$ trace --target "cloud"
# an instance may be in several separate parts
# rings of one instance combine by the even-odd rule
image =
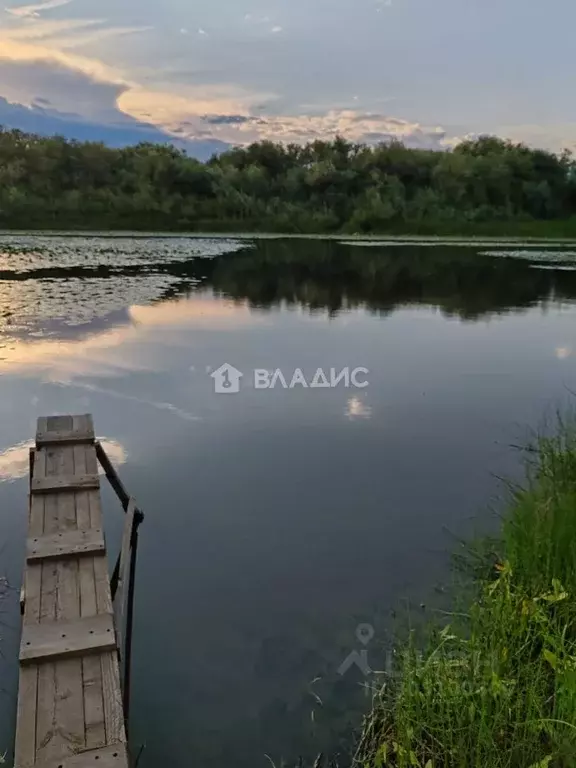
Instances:
[[[410,147],[441,150],[447,148],[446,132],[442,128],[435,126],[428,127],[421,124],[382,114],[366,113],[353,110],[334,110],[322,115],[217,115],[203,116],[200,121],[211,126],[215,135],[228,142],[244,144],[261,139],[279,140],[286,142],[302,143],[317,139],[332,139],[339,135],[351,140],[373,144],[398,140]],[[189,116],[186,122],[186,129],[191,136],[198,128],[198,121]]]
[[[533,146],[546,147],[559,153],[564,149],[576,150],[576,122],[564,122],[556,124],[516,124],[498,125],[490,132],[510,139],[514,141],[523,142]]]
[[[515,38],[509,34],[516,21],[520,0],[478,13],[473,0],[432,4],[425,0],[403,3],[390,0],[332,0],[318,3],[302,0],[255,0],[243,7],[232,0],[198,0],[194,3],[80,0],[9,0],[0,27],[0,96],[30,106],[41,106],[40,97],[57,111],[76,112],[86,120],[112,122],[127,116],[175,136],[206,137],[242,143],[261,137],[301,141],[311,138],[330,138],[336,131],[357,140],[377,141],[397,137],[412,145],[445,148],[467,133],[495,133],[549,148],[576,147],[576,108],[566,94],[570,92],[570,38],[575,5],[571,0],[559,0],[564,22],[560,27],[541,3],[528,20],[525,36]],[[87,76],[85,93],[79,93],[64,69]],[[35,86],[16,63],[30,65],[29,71],[49,70]],[[538,60],[530,53],[545,38],[556,42]],[[393,115],[385,101],[393,93],[397,100]],[[444,135],[428,126],[438,120],[444,123]],[[488,59],[483,42],[488,34],[493,43]],[[205,122],[205,116],[222,117],[218,122]],[[246,119],[233,121],[234,114]]]
[[[341,135],[356,141],[378,142],[398,138],[413,146],[444,148],[445,131],[389,115],[362,111],[359,100],[354,109],[307,107],[282,102],[277,93],[221,82],[210,84],[195,83],[187,73],[185,83],[175,83],[168,72],[164,82],[161,72],[146,68],[130,71],[111,64],[116,58],[88,56],[76,51],[97,44],[109,44],[116,36],[147,31],[148,27],[111,25],[99,19],[38,19],[35,14],[64,4],[64,0],[48,1],[13,9],[14,25],[0,29],[0,95],[8,101],[0,109],[6,124],[44,133],[54,130],[79,138],[100,138],[116,146],[122,146],[133,137],[143,140],[164,140],[172,138],[177,146],[193,146],[194,141],[212,142],[209,150],[216,151],[232,144],[245,144],[262,139],[301,143],[315,139],[328,139]],[[261,30],[265,38],[283,31],[268,15],[247,14],[245,22]],[[209,36],[203,27],[196,29],[199,36]],[[24,105],[28,111],[18,110],[14,103]]]
[[[130,83],[119,70],[97,59],[70,53],[64,50],[61,39],[58,46],[50,41],[50,35],[54,33],[54,24],[42,23],[27,30],[0,30],[0,62],[11,62],[17,65],[45,65],[54,67],[60,67],[60,71],[66,70],[84,75],[96,82],[128,87]],[[59,26],[69,30],[79,27],[80,22],[64,22]],[[6,95],[4,85],[2,95]],[[82,26],[86,26],[87,22],[82,22]]]
[[[114,124],[86,120],[78,115],[58,112],[46,105],[45,100],[41,100],[42,104],[29,107],[11,103],[0,97],[0,125],[42,135],[61,135],[70,139],[102,142],[112,147],[123,147],[141,142],[160,143],[164,144],[171,142],[191,155],[201,160],[207,160],[214,154],[220,153],[228,148],[229,144],[213,139],[208,132],[204,139],[193,139],[183,135],[173,136],[151,125],[137,121],[119,112],[116,113],[117,120]]]
[[[170,141],[172,128],[178,128],[178,119],[190,113],[197,115],[242,112],[246,103],[246,94],[232,94],[228,88],[183,88],[185,95],[144,88],[126,73],[96,58],[80,55],[67,49],[79,45],[146,28],[98,27],[102,22],[94,20],[71,20],[49,21],[27,18],[19,21],[20,26],[0,28],[0,94],[5,100],[2,106],[2,119],[6,125],[47,134],[56,128],[66,136],[95,139],[96,123],[102,122],[102,140],[111,139],[111,129],[126,128],[143,135],[143,140]],[[203,156],[209,156],[215,151],[225,149],[226,145],[214,140],[209,146],[193,146]],[[116,133],[112,139],[114,146],[129,143]],[[62,119],[74,121],[73,131],[60,123]],[[16,104],[31,108],[28,112],[17,109]],[[54,110],[51,114],[41,113],[40,108]],[[185,135],[189,146],[195,136]],[[153,125],[147,117],[154,113]],[[81,131],[80,122],[85,124]]]
[[[220,81],[208,84],[186,72],[181,83],[149,66],[130,70],[114,65],[115,56],[82,55],[87,46],[109,46],[116,36],[147,32],[148,26],[115,26],[99,19],[38,19],[36,14],[65,4],[63,0],[48,0],[44,2],[11,9],[14,23],[0,30],[0,95],[8,101],[0,106],[0,117],[8,125],[42,133],[59,132],[74,138],[101,139],[115,146],[122,146],[134,140],[164,141],[172,139],[177,146],[187,147],[203,158],[232,144],[244,144],[263,139],[302,143],[316,139],[331,139],[339,134],[351,140],[373,143],[398,139],[410,146],[437,149],[446,149],[452,141],[445,130],[393,115],[362,109],[363,99],[355,99],[353,109],[336,107],[325,109],[313,102],[301,106],[281,97],[276,93]],[[244,22],[261,30],[260,45],[274,47],[269,34],[278,34],[284,29],[262,14],[248,14]],[[196,28],[199,36],[208,36],[205,28]],[[16,103],[23,105],[28,111],[18,110]],[[188,27],[181,27],[182,36],[188,33]],[[207,53],[211,46],[201,46]]]
[[[46,0],[46,2],[12,8],[6,8],[5,11],[11,15],[22,18],[37,18],[40,14],[43,11],[59,7],[69,4],[73,0]]]
[[[116,122],[124,117],[117,109],[117,101],[122,92],[130,86],[124,83],[97,79],[80,70],[71,68],[58,61],[7,61],[0,56],[0,82],[11,84],[3,88],[3,94],[9,102],[19,102],[25,106],[48,107],[62,113],[86,120],[96,120]],[[44,101],[39,103],[38,96]]]
[[[205,116],[202,118],[204,122],[210,125],[241,125],[247,123],[252,122],[256,119],[245,115],[217,115],[213,116]]]
[[[9,102],[19,102],[32,109],[26,113],[12,109],[12,119],[6,124],[44,133],[56,128],[69,137],[107,140],[115,146],[123,146],[131,140],[166,140],[172,137],[180,147],[185,140],[192,149],[194,140],[212,140],[213,144],[206,147],[195,147],[203,157],[232,144],[245,144],[262,139],[301,143],[316,139],[328,139],[341,135],[352,140],[373,143],[398,139],[411,146],[439,149],[447,147],[446,132],[441,128],[425,126],[390,115],[347,109],[333,109],[322,114],[292,113],[272,114],[277,101],[274,94],[255,92],[226,84],[208,86],[180,85],[177,90],[169,83],[150,87],[97,59],[79,55],[66,49],[68,36],[85,35],[100,31],[109,36],[127,31],[123,28],[99,30],[97,22],[92,20],[47,22],[32,20],[32,27],[0,32],[0,82],[5,83],[3,94]],[[4,103],[3,114],[10,111]]]
[[[179,92],[171,92],[164,88],[152,89],[134,83],[118,97],[118,105],[121,110],[139,119],[145,119],[170,131],[183,126],[194,127],[203,127],[203,116],[250,115],[250,111],[256,103],[262,99],[263,94],[256,94],[230,86],[190,86],[180,88]]]

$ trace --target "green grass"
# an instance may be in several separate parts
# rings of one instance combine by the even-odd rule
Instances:
[[[576,431],[573,424],[560,423],[556,437],[540,437],[532,451],[526,488],[513,490],[495,555],[474,585],[468,609],[448,626],[430,628],[423,652],[418,650],[415,632],[398,654],[397,670],[376,697],[372,713],[366,718],[355,762],[368,768],[418,766],[422,768],[561,768],[576,765]]]

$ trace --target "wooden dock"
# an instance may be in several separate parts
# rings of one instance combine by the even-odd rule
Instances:
[[[115,623],[105,543],[99,486],[97,449],[91,415],[39,418],[35,449],[31,453],[31,473],[28,535],[23,590],[23,623],[20,653],[20,674],[14,768],[129,768],[118,639],[121,629]]]

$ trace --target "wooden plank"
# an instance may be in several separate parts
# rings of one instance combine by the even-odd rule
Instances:
[[[128,758],[127,749],[124,744],[114,744],[102,748],[82,751],[64,758],[46,763],[38,763],[36,768],[87,768],[94,765],[97,768],[120,768],[128,765]]]
[[[101,657],[95,655],[82,658],[82,669],[86,749],[92,749],[106,745],[106,736],[102,682]],[[85,617],[97,614],[94,562],[92,558],[82,558],[79,562],[80,600],[81,616]],[[79,528],[87,529],[91,527],[90,508],[90,496],[95,491],[85,491],[76,493],[76,507],[77,521]],[[86,473],[86,448],[82,445],[76,445],[73,450],[75,471],[80,474]],[[81,416],[73,416],[74,426],[79,426],[78,421],[88,418]]]
[[[94,430],[91,427],[75,428],[69,430],[51,431],[39,431],[36,435],[36,448],[44,447],[48,445],[85,444],[93,444],[95,440]]]
[[[37,422],[37,432],[40,431],[48,431],[48,417],[38,417]]]
[[[51,493],[69,491],[79,491],[99,488],[99,479],[97,474],[86,474],[88,475],[51,476],[43,478],[33,477],[31,485],[31,491],[33,494],[44,493]]]
[[[46,759],[58,757],[62,755],[61,738],[56,713],[56,664],[49,661],[38,665],[33,665],[38,671],[38,687],[36,721],[36,760]],[[42,584],[40,608],[40,623],[56,621],[56,611],[58,580],[57,562],[47,561],[38,566],[32,565],[28,567],[42,567]],[[43,534],[57,533],[59,527],[57,497],[52,495],[44,497],[44,523]],[[36,453],[45,455],[46,467],[46,476],[55,475],[59,470],[56,451],[44,449]],[[21,666],[22,672],[31,665]],[[32,503],[37,498],[33,496]]]
[[[39,448],[48,446],[61,445],[92,444],[94,443],[95,439],[94,435],[84,434],[76,434],[71,431],[70,432],[58,433],[49,433],[37,435],[36,442],[36,447]]]
[[[121,681],[123,683],[123,675],[125,648],[124,649],[126,610],[129,584],[130,564],[130,555],[132,535],[136,508],[134,500],[131,497],[125,519],[120,559],[120,574],[114,604],[115,623],[120,654],[120,664],[122,676]]]
[[[57,417],[41,420],[39,418],[36,435],[36,444],[38,448],[48,444],[73,444],[94,443],[95,435],[92,419],[89,414],[76,416]]]
[[[106,735],[108,742],[126,742],[126,737],[122,698],[119,683],[119,675],[118,656],[117,651],[101,655],[102,678]],[[98,612],[112,612],[112,607],[107,560],[104,556],[94,556],[94,567],[96,586],[96,596]],[[91,527],[100,527],[102,520],[100,494],[93,492],[89,492],[90,504]],[[93,447],[85,448],[86,454],[86,471],[91,472],[97,472],[97,459],[96,452]]]
[[[55,718],[59,727],[57,737],[54,741],[54,750],[58,749],[58,757],[85,748],[85,735],[83,697],[82,664],[80,658],[65,658],[57,661],[55,665]],[[78,559],[57,560],[57,575],[56,618],[61,628],[68,622],[78,622],[80,618],[80,595],[78,571]],[[56,496],[59,531],[65,533],[77,530],[75,494],[69,493],[61,493]],[[72,446],[63,446],[55,450],[59,475],[68,476],[76,474],[74,463],[74,452]]]
[[[60,415],[58,416],[50,416],[46,418],[46,422],[45,431],[49,432],[50,431],[70,430],[73,426],[73,417],[69,415]]]
[[[36,625],[28,625],[23,627],[20,655],[20,660],[22,664],[34,662],[41,660],[61,658],[91,653],[98,653],[116,648],[113,619],[112,614],[101,614],[96,616],[82,618],[72,621],[63,621],[46,622]]]
[[[15,744],[15,757],[16,765],[26,766],[34,764],[36,753],[36,717],[38,693],[38,669],[35,665],[20,670],[16,735]],[[25,626],[39,624],[40,616],[42,576],[42,565],[31,565],[26,570],[24,576],[25,612],[23,620]],[[41,495],[30,500],[29,521],[29,533],[32,537],[42,535],[44,528],[44,507],[46,499]],[[42,478],[46,472],[46,456],[44,451],[34,454],[34,474]]]
[[[102,681],[101,656],[95,655],[82,658],[85,734],[86,748],[94,748],[106,745],[106,735],[104,711],[104,703]]]
[[[106,735],[108,743],[126,742],[126,737],[122,697],[119,684],[120,676],[117,651],[105,654],[101,657],[105,720],[106,728]]]
[[[60,559],[68,557],[76,557],[105,550],[105,544],[102,529],[88,529],[83,530],[70,530],[60,533],[47,535],[27,540],[27,562],[33,562],[49,559]]]

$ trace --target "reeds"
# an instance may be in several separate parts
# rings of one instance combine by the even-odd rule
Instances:
[[[538,438],[529,455],[531,459],[525,488],[511,491],[510,505],[504,517],[500,539],[486,550],[492,559],[484,568],[475,568],[478,577],[466,612],[457,614],[449,625],[429,627],[423,649],[413,632],[397,654],[396,668],[376,695],[372,711],[365,721],[354,763],[371,768],[565,768],[576,765],[576,427],[560,420],[555,436]]]

